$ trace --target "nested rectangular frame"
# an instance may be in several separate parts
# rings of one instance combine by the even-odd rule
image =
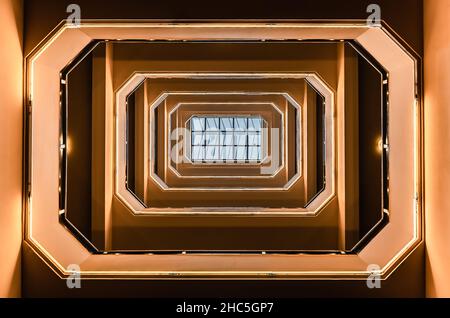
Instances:
[[[287,160],[285,157],[285,145],[284,140],[291,139],[284,134],[287,132],[287,115],[275,104],[275,100],[271,100],[256,102],[245,101],[222,103],[224,102],[186,102],[178,103],[175,109],[171,110],[169,116],[171,116],[183,106],[188,109],[182,111],[181,121],[188,121],[196,112],[205,116],[217,114],[223,116],[234,113],[238,116],[248,116],[250,111],[253,114],[258,114],[263,117],[268,126],[267,139],[267,149],[264,150],[265,156],[259,163],[228,164],[217,163],[210,166],[217,168],[224,168],[234,166],[240,168],[243,172],[242,177],[257,178],[273,178],[282,167],[284,167]],[[248,167],[260,169],[264,166],[270,165],[268,158],[272,153],[271,145],[272,141],[270,127],[279,127],[280,132],[279,136],[281,146],[279,157],[281,161],[281,167],[269,174],[263,174],[259,173],[247,174],[245,171]],[[232,93],[226,92],[213,94],[205,92],[204,94],[195,92],[193,96],[226,96],[235,98],[254,97],[263,98],[269,95],[282,97],[281,93],[246,92]],[[275,124],[274,119],[269,116],[272,112],[263,109],[270,106],[280,115],[280,123]],[[299,112],[294,120],[296,124],[296,140],[301,138],[300,126],[301,115]],[[301,170],[301,149],[299,148],[295,156],[295,163],[297,166],[297,170]],[[195,167],[209,168],[208,164],[197,165]],[[204,106],[211,105],[212,109],[217,108],[217,110],[207,110]],[[247,106],[252,110],[241,110],[241,106]],[[168,126],[171,132],[173,124],[169,121]],[[194,105],[198,106],[195,112],[191,109]],[[218,177],[222,176],[211,174],[211,176]],[[230,174],[229,178],[234,178]],[[182,127],[186,127],[185,123]],[[184,146],[189,148],[189,145]]]
[[[296,215],[312,216],[317,214],[322,207],[326,206],[335,194],[336,183],[335,172],[335,133],[334,112],[335,94],[328,85],[316,73],[217,73],[213,72],[203,73],[154,73],[136,72],[116,92],[116,103],[115,107],[116,119],[115,144],[116,153],[115,160],[115,192],[117,197],[136,214],[156,215],[161,214],[175,215],[180,214],[200,214],[247,215],[255,215],[254,211],[249,212],[246,208],[234,208],[230,209],[217,207],[212,211],[205,211],[205,209],[185,208],[163,211],[159,208],[144,207],[126,187],[126,163],[126,148],[125,144],[127,127],[126,126],[126,100],[130,93],[147,78],[189,78],[198,79],[219,78],[240,79],[283,78],[304,79],[312,85],[325,98],[325,188],[307,207],[291,208],[266,208],[262,211],[255,213],[267,216]],[[150,131],[154,131],[155,121],[152,116],[153,108],[166,98],[167,93],[163,93],[155,100],[150,108]],[[278,189],[260,187],[258,188],[245,188],[251,191],[272,191]],[[292,178],[281,190],[288,189],[297,178]],[[154,150],[150,149],[150,161],[154,160]],[[291,103],[297,104],[289,95],[284,95]],[[229,188],[226,191],[240,191],[243,189]],[[211,189],[198,188],[194,190],[202,191]],[[286,148],[287,140],[284,140],[284,148]],[[163,139],[168,140],[167,134]],[[176,191],[181,189],[171,189]]]
[[[218,162],[211,162],[199,163],[193,162],[189,159],[191,138],[188,135],[184,142],[184,149],[187,149],[183,154],[183,162],[174,164],[177,170],[182,166],[188,164],[192,165],[200,173],[194,174],[178,173],[179,178],[200,178],[204,177],[229,178],[238,178],[246,176],[252,178],[266,177],[257,172],[268,160],[268,156],[271,156],[270,141],[270,135],[271,119],[266,118],[271,114],[266,110],[257,109],[247,110],[236,110],[239,105],[249,105],[245,102],[241,104],[237,103],[231,103],[236,106],[231,108],[232,110],[225,110],[221,107],[222,103],[206,103],[202,105],[195,103],[195,105],[203,106],[212,105],[212,109],[217,108],[217,110],[208,110],[198,107],[193,109],[191,103],[180,103],[180,106],[186,106],[184,110],[178,109],[170,115],[178,117],[182,121],[186,120],[186,123],[181,123],[181,128],[189,131],[188,121],[193,117],[198,115],[203,116],[229,116],[242,117],[253,116],[257,114],[262,117],[267,125],[264,129],[268,130],[263,137],[267,138],[267,146],[262,140],[261,145],[264,156],[259,162],[254,161],[246,162],[223,162],[219,160]],[[203,173],[199,168],[204,168],[209,171],[220,169],[231,168],[243,172],[240,174],[215,173],[217,174]],[[169,130],[172,130],[174,118],[169,123]],[[252,106],[258,106],[262,104],[252,104]],[[253,173],[249,173],[251,169]]]
[[[363,268],[368,264],[373,264],[378,259],[381,266],[380,275],[384,278],[388,277],[392,272],[418,244],[421,240],[421,148],[422,114],[420,104],[420,87],[415,88],[409,83],[418,83],[417,65],[421,63],[413,55],[402,48],[401,44],[384,29],[380,28],[373,31],[360,23],[336,24],[286,24],[281,27],[284,32],[278,33],[279,23],[269,27],[255,24],[238,24],[240,33],[236,35],[232,30],[237,24],[217,25],[220,38],[254,37],[256,28],[269,29],[273,28],[275,32],[263,35],[272,38],[284,37],[288,34],[296,38],[320,38],[324,36],[337,39],[346,38],[356,38],[392,71],[391,104],[399,106],[402,99],[406,108],[411,102],[412,108],[390,110],[391,118],[403,120],[398,123],[404,128],[401,132],[411,132],[412,140],[402,140],[408,155],[414,147],[414,164],[411,164],[409,156],[403,151],[403,159],[400,165],[394,160],[394,167],[391,171],[391,191],[398,195],[391,204],[392,222],[357,255],[336,257],[330,255],[317,257],[307,255],[297,256],[289,262],[282,256],[278,257],[269,255],[265,260],[271,260],[269,268],[260,265],[261,258],[241,256],[239,264],[230,264],[228,259],[219,255],[209,257],[211,267],[205,271],[191,266],[200,258],[195,256],[175,257],[166,257],[163,269],[154,263],[146,264],[145,260],[137,256],[133,258],[133,268],[123,268],[122,260],[129,264],[130,257],[115,258],[114,268],[107,264],[110,257],[90,254],[76,245],[76,239],[66,233],[54,221],[50,223],[51,216],[57,209],[57,203],[47,200],[43,201],[42,190],[46,190],[50,195],[57,199],[57,178],[52,181],[43,175],[46,169],[36,170],[30,175],[32,188],[27,193],[33,193],[33,202],[28,196],[25,231],[26,242],[54,268],[59,275],[68,275],[66,264],[78,259],[84,269],[82,274],[85,278],[114,277],[130,278],[137,277],[169,278],[174,271],[185,278],[261,278],[275,276],[279,278],[322,279],[336,278],[347,279],[364,279],[372,273]],[[27,86],[31,92],[27,96],[27,105],[41,106],[42,90],[46,87],[40,86],[35,92],[34,85],[34,74],[42,75],[43,68],[34,69],[34,64],[43,51],[37,55],[33,52],[28,74],[31,79]],[[106,34],[112,35],[115,26],[109,23],[99,24],[83,24],[83,32],[88,36],[80,41],[84,45],[89,37],[105,38],[104,30],[113,27]],[[73,36],[62,36],[67,27],[58,30],[44,47],[45,51],[59,37],[58,42],[76,39],[76,33],[68,32]],[[160,24],[150,36],[165,38],[176,37],[186,39],[185,35],[174,32],[165,33],[166,29]],[[49,133],[54,132],[54,126],[42,131],[41,116],[33,116],[33,130]],[[399,142],[398,135],[394,133],[391,137],[392,155],[397,159]],[[203,23],[202,25],[206,30],[198,29],[194,38],[215,37]],[[134,37],[139,29],[138,25],[132,36],[128,31],[122,30],[114,35],[118,38]],[[51,101],[46,105],[57,111],[57,96],[47,95]],[[408,174],[402,179],[397,170],[405,172],[404,168],[412,168],[413,178]],[[49,233],[59,238],[57,245],[53,244],[44,234]],[[412,198],[412,215],[409,214],[408,203],[402,210],[401,206],[405,199],[409,202]],[[48,167],[57,166],[57,159],[49,157],[46,163]],[[32,228],[45,225],[48,230],[33,233]],[[413,61],[410,65],[406,63],[399,68],[399,61],[405,62],[405,56]],[[36,160],[42,159],[42,153],[31,150]],[[410,230],[398,233],[399,222]],[[46,142],[58,144],[58,138],[47,137]],[[406,111],[413,118],[411,123],[404,121]],[[62,57],[53,62],[61,67],[65,64]],[[57,80],[58,75],[45,69],[47,75]],[[251,268],[239,266],[246,260],[250,262]],[[70,49],[69,56],[74,56],[79,48]],[[414,97],[404,95],[411,89],[415,92]],[[408,76],[411,64],[413,77],[412,81]],[[172,268],[174,261],[183,268]],[[43,180],[51,187],[39,186]],[[161,258],[155,255],[146,259],[156,260]],[[55,88],[50,80],[46,88]],[[33,217],[32,210],[34,206],[35,212],[40,218]],[[39,147],[32,138],[29,143]],[[70,254],[67,254],[67,246],[71,246]],[[43,60],[49,62],[47,53]],[[387,240],[391,242],[388,246],[383,243]],[[174,28],[180,27],[190,28],[184,24]],[[410,196],[412,187],[415,192]],[[89,26],[97,30],[88,30]],[[384,43],[380,51],[380,43]],[[396,94],[402,91],[402,95]]]
[[[200,114],[203,116],[212,115],[223,116],[234,113],[238,116],[250,116],[250,112],[264,117],[266,122],[272,127],[271,120],[265,117],[268,113],[267,109],[263,111],[257,107],[262,105],[266,106],[270,105],[280,113],[281,122],[285,121],[285,116],[272,101],[251,102],[235,101],[226,103],[217,101],[205,102],[199,102],[187,101],[177,103],[175,107],[170,110],[167,121],[168,132],[172,131],[173,123],[171,117],[179,112],[182,114],[180,120],[187,121],[176,128],[180,127],[189,129],[187,122],[196,114]],[[184,159],[197,167],[203,167],[207,169],[210,167],[218,167],[225,168],[231,165],[241,168],[250,167],[255,168],[259,168],[263,165],[267,164],[267,158],[263,158],[259,163],[252,162],[248,163],[216,163],[196,164],[191,162],[187,155],[189,152],[189,147],[188,143],[190,138],[188,135],[185,146],[188,150],[184,154]],[[194,92],[182,94],[178,93],[170,93],[170,95],[179,98],[183,98],[183,96],[200,97],[207,96],[222,97],[226,96],[236,98],[249,97],[255,94],[248,92],[208,92]],[[284,155],[284,144],[282,144],[280,157],[283,165],[285,160]],[[255,178],[267,178],[269,175],[262,176],[255,174],[242,175]],[[264,152],[266,157],[271,155],[270,142],[270,137],[268,141],[269,147]],[[240,106],[249,106],[253,110],[242,110],[237,108]],[[281,131],[280,138],[285,139],[282,137],[284,133],[284,124],[280,125]],[[204,108],[209,105],[218,109],[213,111]],[[264,93],[258,93],[257,96],[264,96]],[[196,112],[190,109],[196,106]],[[275,172],[269,176],[272,177],[277,173]],[[183,107],[189,110],[179,110]],[[166,152],[165,158],[168,158],[168,153]],[[220,177],[220,175],[210,175],[216,177]],[[230,107],[231,111],[225,109]],[[168,149],[171,147],[168,143]],[[231,174],[229,177],[232,178]]]

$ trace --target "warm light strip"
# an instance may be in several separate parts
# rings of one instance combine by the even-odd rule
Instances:
[[[340,23],[323,23],[295,22],[291,23],[287,22],[278,23],[248,22],[241,23],[231,22],[222,23],[218,22],[209,22],[205,23],[187,22],[167,23],[163,22],[139,22],[139,20],[134,20],[130,23],[126,22],[102,23],[103,20],[91,19],[93,20],[86,20],[78,27],[71,27],[74,28],[102,28],[106,27],[111,28],[166,28],[170,29],[179,28],[198,28],[205,29],[228,28],[242,28],[247,29],[251,28],[268,29],[292,29],[311,29],[309,28],[339,29],[348,28],[353,29],[357,28],[362,30],[368,28],[366,20],[360,20],[359,22],[351,23],[342,23],[340,19],[333,20]],[[90,23],[90,21],[99,21],[101,22]],[[70,23],[65,26],[70,29]],[[147,20],[140,20],[143,21],[149,21]]]
[[[420,139],[420,129],[419,129],[421,117],[420,106],[418,99],[416,98],[413,105],[414,112],[413,114],[414,132],[413,136],[414,142],[414,174],[415,178],[414,187],[414,191],[416,194],[416,198],[413,198],[412,207],[414,226],[414,238],[406,245],[383,267],[382,272],[386,272],[390,268],[398,264],[395,268],[399,267],[406,258],[401,259],[405,254],[409,255],[413,253],[417,247],[416,242],[421,240],[420,229],[421,220],[420,215],[420,206],[421,202],[420,193],[420,177],[419,177],[421,168],[420,159],[421,148]],[[386,279],[395,271],[391,271],[386,277]]]

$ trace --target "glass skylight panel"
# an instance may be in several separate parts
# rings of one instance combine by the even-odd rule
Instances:
[[[191,127],[192,131],[196,131],[203,132],[205,131],[205,118],[195,117],[194,116],[191,120]]]
[[[191,139],[191,160],[196,163],[240,163],[259,162],[261,159],[261,135],[264,127],[264,120],[259,116],[195,116],[190,119]]]

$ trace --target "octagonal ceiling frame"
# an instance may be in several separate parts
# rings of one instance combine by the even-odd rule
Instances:
[[[27,86],[26,95],[28,137],[26,144],[27,164],[24,205],[24,243],[42,258],[55,273],[62,278],[69,277],[71,273],[68,269],[69,264],[80,264],[82,279],[238,279],[317,279],[365,280],[373,274],[368,265],[377,264],[380,269],[377,273],[381,279],[387,279],[395,270],[422,242],[422,206],[423,176],[422,159],[423,155],[421,91],[420,58],[413,52],[406,50],[403,42],[391,34],[385,24],[375,27],[366,25],[363,21],[343,22],[307,22],[303,21],[267,23],[243,22],[187,23],[84,21],[75,28],[71,24],[62,23],[26,57]],[[58,121],[59,103],[59,71],[85,46],[93,39],[123,39],[121,38],[199,40],[209,39],[232,40],[335,39],[354,39],[389,71],[389,116],[391,122],[389,126],[390,200],[390,223],[360,251],[354,255],[240,255],[238,261],[231,255],[102,255],[92,254],[66,229],[58,222],[58,166],[60,147],[60,134]],[[208,261],[208,269],[200,265]],[[49,145],[54,151],[48,151]],[[392,122],[396,123],[394,130]]]
[[[235,166],[233,165],[244,166],[250,166],[255,165],[260,166],[265,163],[269,160],[269,153],[267,149],[264,152],[264,157],[258,162],[251,161],[248,163],[237,162],[235,163],[224,163],[222,165],[228,165]],[[188,102],[179,102],[175,107],[169,114],[169,125],[171,126],[170,118],[176,110],[186,105],[222,105],[225,103],[217,102],[204,102],[200,103]],[[263,105],[270,105],[279,112],[279,107],[275,103],[271,102],[266,103],[262,102],[248,102],[250,103],[242,102],[233,102],[229,104],[236,105],[256,105],[254,104]],[[186,153],[185,151],[182,158],[192,165],[203,165],[203,163],[200,164],[192,161]],[[188,123],[197,115],[191,115],[184,124],[184,127],[188,127]],[[197,176],[185,176],[180,174],[174,170],[173,172],[177,174],[181,178],[186,178],[195,177]],[[185,145],[186,148],[190,146],[186,140]],[[222,163],[216,163],[213,162],[212,165],[221,165]],[[264,119],[261,120],[267,125],[267,121]],[[234,178],[237,176],[224,176],[227,177]],[[234,116],[231,112],[231,115],[225,115],[233,117]],[[238,115],[241,116],[253,116],[251,115]],[[275,175],[273,174],[268,177],[272,177]],[[223,177],[221,176],[213,176],[216,177]],[[255,177],[254,175],[249,177]],[[205,164],[209,164],[208,162]],[[222,116],[222,114],[219,115]],[[198,176],[199,177],[203,176]]]
[[[267,73],[262,72],[248,73],[225,73],[221,72],[195,73],[161,73],[135,72],[120,86],[115,94],[116,127],[115,132],[115,194],[135,215],[194,215],[198,214],[207,215],[255,215],[268,216],[273,215],[280,216],[284,215],[303,216],[317,216],[336,194],[336,173],[335,124],[334,120],[335,112],[335,93],[323,79],[315,72]],[[173,209],[169,211],[162,211],[158,208],[147,207],[126,188],[126,170],[122,168],[126,165],[126,146],[124,142],[126,135],[126,100],[130,93],[147,78],[185,78],[200,79],[219,78],[242,79],[271,79],[275,78],[294,79],[304,79],[324,97],[325,101],[325,187],[306,207],[290,208],[270,208],[260,212],[246,211],[246,209],[217,207],[209,211],[202,208],[197,211],[190,209]],[[258,187],[244,189],[248,191],[286,191],[301,177],[298,172],[282,188],[270,187],[266,188]],[[210,188],[172,188],[167,187],[164,191],[210,191]],[[163,181],[150,169],[150,176],[160,187],[164,187]],[[152,107],[161,103],[169,93],[163,93],[151,103]],[[243,191],[239,188],[234,188],[216,187],[215,191]],[[291,103],[299,104],[288,94],[284,93],[284,97]],[[154,131],[154,121],[150,116],[150,131]],[[149,112],[151,116],[154,108],[150,108]],[[287,139],[283,141],[286,149]]]
[[[212,178],[210,177],[219,178],[246,178],[250,179],[267,178],[271,178],[275,177],[284,166],[284,161],[283,165],[275,171],[275,172],[268,176],[251,176],[247,175],[239,176],[213,176],[215,175],[209,176],[183,176],[177,171],[169,163],[168,167],[174,174],[181,178]],[[168,115],[168,119],[169,123],[167,124],[169,128],[168,131],[172,130],[171,129],[170,118],[173,114],[181,105],[184,105],[188,103],[178,103],[174,109],[170,111]],[[173,93],[175,95],[204,95],[200,92],[190,92],[185,94]],[[274,103],[270,103],[273,108],[277,109]],[[234,95],[240,95],[240,93],[231,93]],[[221,190],[227,190],[230,188],[221,188]],[[154,106],[155,103],[151,103],[151,107]],[[167,144],[170,144],[170,140],[167,140]],[[226,91],[225,93],[220,94],[227,95]],[[285,117],[280,113],[283,119]],[[150,112],[152,112],[152,108],[150,108]],[[167,189],[170,187],[166,186],[165,188]],[[167,94],[173,94],[171,93],[164,93]],[[194,188],[187,188],[190,189],[196,189]],[[247,102],[242,104],[248,104]],[[231,189],[237,189],[236,187]],[[241,187],[239,190],[243,190]],[[207,103],[210,104],[215,104],[213,103]],[[194,104],[199,104],[198,102]],[[169,145],[165,147],[170,147]],[[187,158],[185,154],[183,155]],[[152,121],[152,119],[149,120]],[[153,155],[154,158],[154,152]],[[215,93],[210,93],[213,94]]]
[[[167,191],[203,191],[207,190],[218,191],[280,191],[289,190],[292,185],[301,177],[301,150],[299,149],[296,153],[296,163],[298,167],[298,172],[282,187],[272,187],[268,188],[260,187],[253,187],[249,188],[241,187],[226,187],[208,188],[196,187],[174,188],[161,184],[160,187]],[[287,156],[286,158],[287,152],[285,150],[287,142],[287,138],[283,138],[282,149],[281,153],[282,163],[271,175],[251,176],[244,175],[240,176],[203,176],[199,177],[195,176],[182,176],[169,164],[169,169],[181,178],[212,178],[257,179],[263,179],[274,178],[286,166]],[[243,95],[248,96],[248,94],[262,96],[267,94],[284,96],[287,100],[292,101],[295,108],[299,110],[301,106],[286,93],[277,93],[273,92],[269,93],[257,92],[253,93],[245,92],[224,92],[220,95]],[[275,110],[280,114],[283,122],[281,137],[287,132],[287,119],[277,106],[273,103],[270,103]],[[296,120],[296,132],[298,140],[301,140],[300,122],[301,118],[300,112],[298,112]],[[160,183],[155,178],[153,169],[150,169],[150,176],[155,180],[153,181]],[[178,104],[174,109],[170,111],[168,117],[171,117],[179,106]],[[204,93],[190,92],[185,95],[201,95]],[[154,161],[154,152],[151,157],[151,161]],[[150,108],[150,112],[152,115],[154,109]],[[169,131],[172,129],[169,121]],[[157,103],[155,102],[150,104],[153,106]],[[155,143],[154,137],[151,142]],[[177,95],[184,95],[177,93],[173,93]],[[153,117],[149,117],[151,122]],[[160,182],[165,184],[161,179]],[[212,73],[211,76],[216,77]],[[232,75],[229,79],[233,79]],[[215,93],[207,93],[210,94],[217,94]],[[167,153],[165,158],[168,158]]]
[[[192,160],[190,156],[193,155],[189,149],[189,153],[183,152],[183,159],[187,162],[193,165],[197,165],[201,166],[205,164],[208,165],[241,166],[250,166],[255,165],[260,166],[263,164],[268,162],[269,158],[269,154],[267,149],[262,149],[264,153],[264,158],[256,160],[252,159],[246,160],[230,159],[232,162],[219,162],[223,159],[205,160],[205,163],[200,163]],[[214,102],[195,103],[191,102],[181,102],[176,105],[177,109],[186,105],[223,105],[226,103]],[[246,117],[250,118],[253,117],[253,114],[239,114],[227,113],[223,112],[219,114],[212,114],[209,116],[216,117],[226,116],[235,117]],[[230,105],[271,105],[275,109],[279,108],[273,103],[244,103],[234,102]],[[184,124],[184,127],[188,127],[193,118],[200,115],[191,115]],[[267,121],[261,117],[261,120],[266,127],[267,125]],[[188,144],[186,140],[185,145],[185,149],[193,146]],[[210,114],[206,114],[201,110],[201,116],[206,116]],[[170,118],[175,110],[174,110],[172,110],[169,115]],[[181,177],[185,177],[180,174],[177,171],[177,173]],[[169,125],[171,125],[170,119],[169,117]],[[219,178],[222,176],[214,176]],[[247,163],[242,161],[249,161]],[[234,176],[227,176],[232,178]],[[173,172],[175,173],[175,169]]]

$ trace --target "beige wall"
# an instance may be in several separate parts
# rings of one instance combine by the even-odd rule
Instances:
[[[450,200],[448,179],[450,179],[450,130],[449,126],[450,120],[450,0],[425,0],[424,14],[425,36],[425,184],[426,236],[427,255],[426,262],[426,285],[428,297],[450,297]]]
[[[0,68],[1,72],[0,81],[0,107],[1,111],[0,122],[0,207],[0,241],[2,245],[0,252],[0,297],[19,297],[21,292],[20,261],[20,254],[22,238],[21,231],[22,207],[22,117],[23,112],[22,93],[22,79],[23,69],[22,44],[23,6],[21,0],[0,0]]]

